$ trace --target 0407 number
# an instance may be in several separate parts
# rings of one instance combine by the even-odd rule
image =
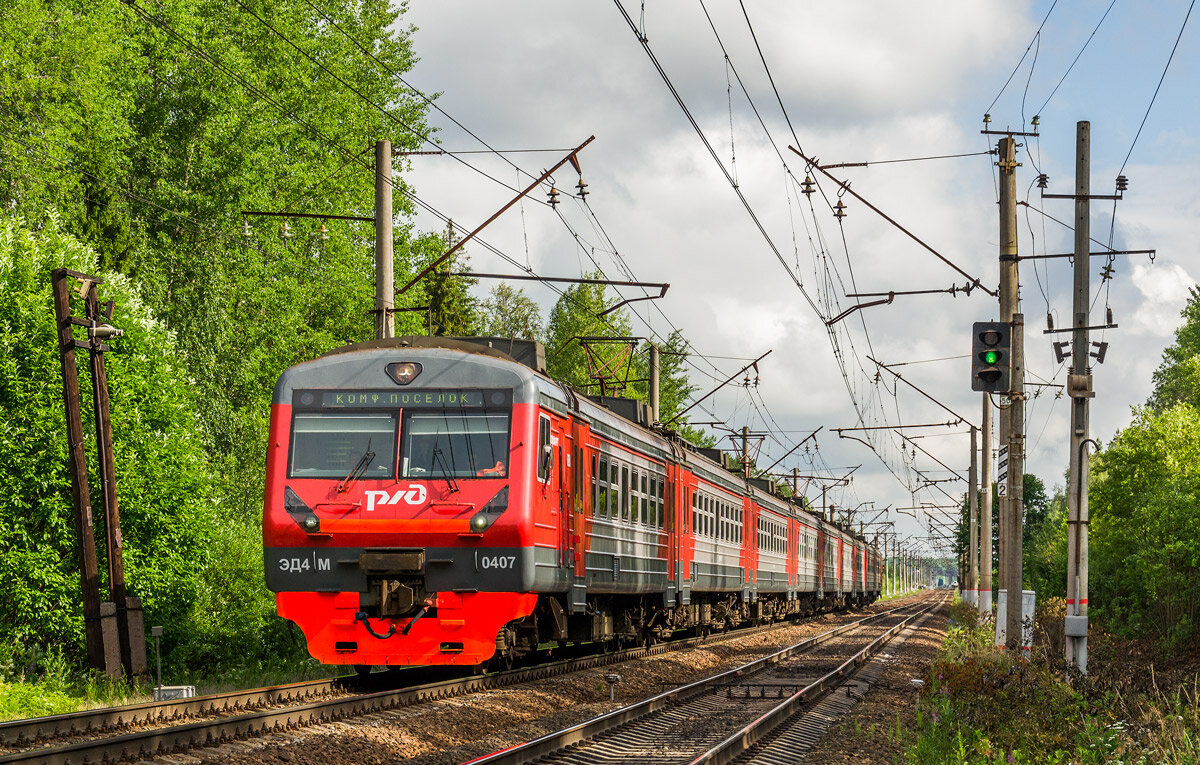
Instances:
[[[484,569],[514,569],[516,565],[517,556],[482,556],[480,559],[480,567]]]

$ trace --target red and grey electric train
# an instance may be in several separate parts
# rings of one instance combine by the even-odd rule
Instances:
[[[266,583],[276,594],[278,613],[301,627],[311,654],[323,663],[359,666],[506,663],[555,641],[614,643],[652,641],[681,629],[704,631],[872,602],[880,593],[881,558],[864,539],[776,494],[768,481],[748,480],[722,466],[719,453],[699,449],[649,424],[644,406],[627,399],[592,400],[546,376],[541,345],[519,341],[417,337],[369,342],[344,347],[284,371],[275,387],[271,415],[263,526]]]

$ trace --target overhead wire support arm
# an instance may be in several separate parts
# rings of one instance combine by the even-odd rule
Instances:
[[[304,218],[326,220],[345,220],[372,223],[376,222],[374,217],[312,213],[290,212],[257,211],[249,210],[243,210],[240,214],[244,217],[272,217],[295,218]]]
[[[969,420],[953,410],[910,381],[904,378],[898,373],[894,372],[889,366],[878,361],[868,354],[866,357],[880,368],[886,371],[892,375],[898,380],[904,383],[955,417],[960,421],[966,423],[972,427],[976,427]]]
[[[724,381],[681,411],[677,413],[663,424],[669,424],[678,420],[685,414],[732,381],[739,375],[751,368],[757,368],[757,364],[773,351],[768,349],[768,351],[740,369]]]
[[[955,285],[945,289],[912,290],[869,293],[847,293],[846,297],[853,298],[878,297],[882,299],[855,305],[850,307],[841,313],[825,322],[826,326],[831,326],[855,311],[874,306],[892,303],[897,295],[915,295],[948,293],[956,297],[959,290],[969,296],[976,285],[969,282],[961,288]]]
[[[465,272],[452,272],[451,276],[479,279],[523,280],[530,281],[617,286],[648,288],[659,288],[659,295],[650,295],[642,297],[625,299],[597,314],[599,318],[629,303],[646,300],[656,300],[664,297],[670,287],[670,283],[658,283],[637,281],[558,277],[549,277],[526,274],[509,275],[503,274]]]
[[[1108,257],[1116,255],[1149,255],[1152,261],[1157,253],[1156,249],[1143,249],[1139,250],[1105,250],[1088,253],[1092,257]],[[1019,256],[1017,260],[1049,259],[1064,258],[1075,258],[1075,253],[1059,253],[1051,254]]]
[[[820,426],[815,430],[803,439],[795,444],[790,450],[769,466],[762,471],[764,474],[769,473],[771,469],[777,466],[781,462],[797,450],[801,446],[809,440],[813,438],[822,430],[824,426]]]
[[[403,294],[448,259],[481,231],[529,193],[565,164],[569,162],[576,167],[578,162],[576,155],[596,138],[591,136],[552,167],[547,170],[479,226],[451,247],[441,256],[432,262],[415,277],[397,291],[397,294]]]
[[[987,288],[977,277],[973,277],[885,213],[850,188],[849,184],[838,179],[820,166],[816,159],[810,158],[794,147],[789,145],[789,150],[801,157],[812,167],[822,173],[846,192],[883,218],[965,278],[972,284],[993,297],[998,297],[998,292]]]

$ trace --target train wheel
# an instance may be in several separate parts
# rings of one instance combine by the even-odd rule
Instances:
[[[515,653],[507,651],[497,651],[490,661],[490,670],[496,672],[503,672],[513,669],[515,662]]]
[[[364,677],[370,674],[372,670],[372,665],[354,665],[354,670],[357,676]]]

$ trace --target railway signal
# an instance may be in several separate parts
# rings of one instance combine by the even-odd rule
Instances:
[[[972,343],[972,390],[992,393],[1009,391],[1010,386],[1011,354],[1011,328],[1007,322],[975,322],[973,326]]]

